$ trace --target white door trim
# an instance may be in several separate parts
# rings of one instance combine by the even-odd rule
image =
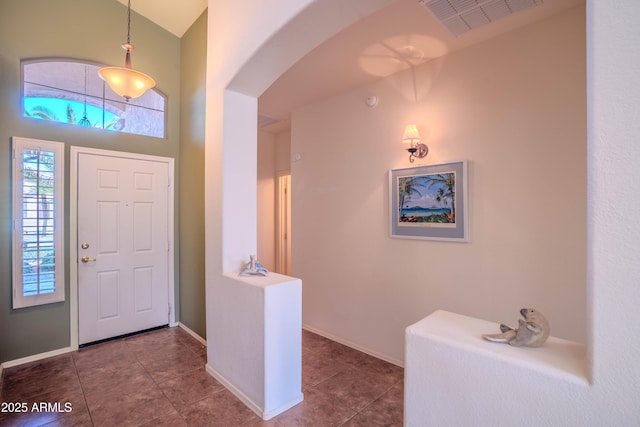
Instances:
[[[78,162],[80,154],[90,154],[140,160],[147,160],[167,163],[169,170],[169,196],[168,200],[169,254],[168,278],[169,284],[169,326],[176,326],[175,310],[174,239],[174,159],[165,157],[141,154],[89,148],[74,146],[70,146],[70,187],[69,191],[70,199],[69,217],[70,225],[70,254],[69,258],[70,272],[70,290],[69,294],[70,312],[70,346],[72,350],[77,350],[79,346],[78,304],[77,241],[77,219],[78,207],[77,203],[78,193]]]

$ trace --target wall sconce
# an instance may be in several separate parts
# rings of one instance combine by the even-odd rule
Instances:
[[[412,164],[414,162],[414,158],[423,158],[427,156],[428,152],[428,148],[425,144],[421,143],[419,132],[416,125],[410,124],[405,127],[404,134],[402,140],[404,144],[410,144],[410,147],[405,149],[410,153],[409,159]]]

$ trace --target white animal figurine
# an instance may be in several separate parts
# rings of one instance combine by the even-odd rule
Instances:
[[[246,265],[244,269],[238,274],[241,276],[251,275],[255,275],[268,276],[268,270],[257,260],[255,255],[250,255],[250,261]]]
[[[543,314],[536,310],[528,308],[524,308],[519,311],[525,320],[519,318],[519,324],[517,330],[503,324],[500,325],[501,334],[488,334],[481,336],[486,340],[494,342],[507,343],[510,345],[518,347],[524,346],[531,347],[538,347],[543,345],[546,341],[550,333],[550,326],[547,320]]]

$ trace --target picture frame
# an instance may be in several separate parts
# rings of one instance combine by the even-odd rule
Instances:
[[[389,170],[390,236],[396,238],[434,240],[460,242],[468,242],[468,191],[467,160]]]

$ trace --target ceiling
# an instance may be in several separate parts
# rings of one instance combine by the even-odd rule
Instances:
[[[586,0],[398,0],[367,17],[331,38],[297,62],[265,91],[259,99],[260,122],[263,130],[276,133],[289,128],[290,112],[297,107],[352,88],[368,84],[393,74],[546,18],[583,3]],[[207,0],[132,0],[132,9],[180,37],[207,7]],[[465,22],[461,31],[459,8],[469,5],[473,8],[463,18]],[[495,22],[486,23],[486,17],[496,16]],[[503,17],[505,8],[516,13]],[[125,5],[128,0],[117,0]],[[528,5],[533,7],[518,11]]]
[[[178,37],[182,37],[184,34],[207,7],[209,0],[131,0],[131,9],[145,17]],[[116,0],[127,7],[128,0]]]

